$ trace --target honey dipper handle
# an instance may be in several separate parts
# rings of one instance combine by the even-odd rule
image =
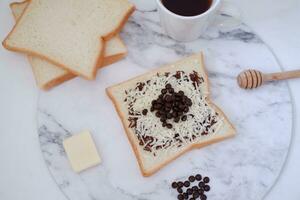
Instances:
[[[280,80],[296,78],[300,78],[300,70],[292,70],[294,71],[289,71],[276,73],[264,74],[263,76],[263,80],[266,81]]]

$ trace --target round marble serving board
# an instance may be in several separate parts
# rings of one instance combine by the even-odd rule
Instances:
[[[211,26],[203,37],[196,41],[188,43],[178,43],[167,36],[161,28],[156,10],[137,10],[129,20],[121,35],[129,50],[127,58],[122,61],[100,70],[95,81],[88,81],[77,77],[47,92],[41,92],[37,112],[39,138],[43,155],[50,172],[58,186],[67,197],[72,200],[143,199],[167,200],[176,198],[177,193],[170,188],[170,183],[175,180],[181,180],[192,174],[198,173],[211,177],[211,190],[208,194],[208,198],[212,200],[258,200],[263,198],[275,182],[284,164],[287,155],[292,134],[292,107],[290,94],[286,82],[281,82],[268,84],[255,90],[241,90],[236,83],[236,75],[246,68],[253,67],[264,72],[281,71],[274,56],[260,38],[251,31],[247,26],[243,24],[233,29],[225,29],[220,26]],[[143,73],[160,65],[172,62],[199,51],[203,51],[205,56],[205,62],[211,85],[212,100],[223,110],[238,130],[236,137],[204,148],[191,151],[177,159],[152,176],[147,178],[143,177],[139,170],[136,159],[114,108],[105,92],[105,88]],[[62,145],[63,139],[86,129],[90,130],[102,158],[102,163],[96,167],[86,170],[79,174],[74,173],[71,169]],[[227,17],[219,15],[218,19],[222,20]]]

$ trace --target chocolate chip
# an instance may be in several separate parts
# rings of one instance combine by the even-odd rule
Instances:
[[[183,193],[184,199],[188,199],[188,194],[187,193]]]
[[[146,109],[145,108],[142,112],[143,115],[147,115],[148,110]]]
[[[171,108],[169,107],[165,107],[165,111],[168,112],[172,111],[171,110]]]
[[[180,96],[176,96],[175,99],[177,101],[181,101],[181,97]]]
[[[203,179],[204,183],[209,183],[210,180],[209,177],[204,177]]]
[[[176,112],[172,112],[172,115],[175,119],[178,115],[178,113]]]
[[[164,102],[163,103],[163,98],[159,98],[158,100],[157,98],[157,104],[163,104]]]
[[[171,119],[172,118],[172,114],[171,113],[167,113],[167,119]]]
[[[189,176],[188,180],[191,182],[194,182],[195,181],[195,177],[193,176]]]
[[[180,90],[178,93],[181,97],[182,96],[184,95],[184,92]]]
[[[150,108],[151,113],[152,112],[155,110],[153,106]]]
[[[192,189],[194,192],[197,191],[198,191],[198,187],[197,186],[193,186]]]
[[[201,188],[199,188],[198,191],[201,195],[202,194],[204,193],[204,190]]]
[[[195,199],[199,197],[201,195],[197,192],[199,191],[194,192],[192,195],[194,199],[195,197]]]
[[[166,84],[165,88],[168,89],[172,88],[171,84]]]
[[[178,123],[180,120],[179,116],[178,118],[177,116],[175,119],[174,117],[174,122]]]
[[[187,116],[185,115],[181,117],[182,122],[183,121],[186,121],[187,120]]]
[[[185,102],[188,100],[188,97],[184,95],[182,98],[182,101]]]
[[[182,112],[183,111],[185,107],[185,105],[181,104],[180,103],[179,108]]]
[[[178,200],[183,200],[184,198],[185,197],[181,194],[180,193],[177,197]]]
[[[207,200],[207,196],[203,194],[200,196],[200,199],[203,200]]]
[[[173,88],[169,88],[168,91],[171,95],[172,94],[174,93],[174,89]]]
[[[190,198],[190,200],[196,200],[194,198]]]
[[[179,108],[176,106],[174,106],[173,109],[175,111],[179,111]]]
[[[166,95],[165,97],[165,101],[168,102],[172,102],[172,97],[170,95]]]
[[[178,188],[177,189],[178,194],[179,193],[183,193],[183,191],[181,187],[180,187]]]
[[[170,129],[174,126],[172,124],[168,123],[167,126],[168,129]]]
[[[156,117],[160,117],[161,116],[160,112],[156,112],[155,116],[156,114]]]
[[[178,184],[178,187],[183,187],[183,182],[179,181],[177,184]]]
[[[161,94],[159,95],[159,99],[161,99],[162,100],[164,96],[165,95]]]
[[[185,187],[189,187],[190,186],[190,182],[189,181],[185,181],[184,184]]]
[[[203,178],[202,177],[200,174],[197,174],[195,177],[196,180],[199,181]]]
[[[183,111],[186,113],[190,110],[189,109],[188,107],[185,107]]]
[[[192,102],[191,99],[188,99],[187,101],[187,105],[190,106],[192,106]]]
[[[210,191],[210,186],[209,185],[205,185],[204,187],[204,191]]]
[[[168,102],[169,103],[165,103],[165,107],[170,108],[172,108],[172,104]]]
[[[162,105],[158,103],[154,104],[154,109],[158,110],[159,109],[163,106]]]
[[[167,125],[167,123],[165,122],[163,122],[162,127],[166,127]]]
[[[201,181],[201,182],[198,183],[198,185],[201,189],[202,188],[205,186],[205,183]]]
[[[190,195],[193,193],[193,190],[190,188],[187,189],[187,194]]]
[[[171,188],[177,188],[178,186],[177,182],[173,182],[171,186],[173,187]]]
[[[161,92],[162,94],[166,94],[167,93],[167,89],[162,89]]]
[[[166,122],[166,118],[160,118],[161,123],[162,122]]]
[[[154,100],[150,103],[153,105],[157,103],[157,102],[158,101]]]

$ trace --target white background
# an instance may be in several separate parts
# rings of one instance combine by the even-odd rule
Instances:
[[[36,108],[38,89],[36,88],[33,76],[29,66],[24,56],[6,51],[1,45],[0,50],[0,89],[1,93],[0,100],[0,200],[22,200],[26,199],[35,200],[64,200],[66,199],[55,184],[48,172],[40,151],[36,126]],[[258,33],[265,42],[270,45],[278,57],[285,70],[300,69],[300,0],[232,0],[232,3],[239,7],[242,13],[243,20]],[[294,103],[294,134],[292,144],[286,164],[278,181],[266,198],[268,200],[279,200],[283,199],[294,200],[300,200],[300,159],[300,79],[289,81],[293,96]],[[0,41],[2,41],[14,23],[11,13],[8,6],[9,1],[0,0]]]

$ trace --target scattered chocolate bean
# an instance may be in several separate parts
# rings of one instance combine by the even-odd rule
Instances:
[[[166,94],[168,92],[167,89],[162,89],[161,92],[162,94]]]
[[[179,116],[178,118],[177,116],[175,119],[174,117],[174,122],[178,123],[180,120]]]
[[[195,199],[199,197],[201,195],[197,192],[199,191],[194,192],[192,195],[194,199],[195,197]]]
[[[209,183],[210,180],[209,177],[204,177],[203,179],[204,183]]]
[[[191,182],[194,182],[195,181],[195,177],[193,176],[191,176],[187,179]]]
[[[184,184],[185,187],[189,187],[190,186],[190,182],[189,181],[185,181]]]
[[[202,188],[205,186],[205,183],[201,181],[198,183],[198,185],[201,189]]]
[[[173,88],[169,88],[168,91],[171,95],[172,94],[174,93],[174,89]]]
[[[172,184],[172,188],[177,188],[178,186],[177,182],[173,182]]]
[[[183,187],[183,182],[179,181],[177,184],[178,184],[178,187]]]
[[[202,177],[200,174],[197,174],[195,177],[196,180],[199,181],[203,178]]]
[[[188,199],[188,194],[187,193],[183,193],[184,199]]]
[[[200,196],[200,199],[203,200],[207,200],[207,196],[203,194]]]
[[[148,111],[147,109],[143,109],[142,113],[143,115],[147,115]]]
[[[210,191],[210,186],[209,185],[205,185],[204,187],[204,191]]]
[[[202,180],[202,176],[199,174],[195,174],[197,175],[192,175],[188,177],[188,180],[176,182],[174,181],[172,184],[172,188],[175,188],[179,194],[178,195],[177,197],[181,199],[187,199],[194,200],[198,199],[203,200],[207,200],[206,192],[209,192],[210,190],[210,186],[204,182],[209,182],[209,177],[204,177]],[[196,185],[195,185],[191,182],[195,182],[195,180],[199,181],[200,182]],[[188,188],[184,191],[183,187]],[[179,136],[179,134],[176,135]]]
[[[173,127],[173,125],[169,123],[168,122],[167,127],[168,129],[172,129]]]
[[[178,200],[184,200],[184,198],[183,194],[179,194],[177,197]]]
[[[202,194],[204,193],[204,190],[201,188],[199,188],[198,191],[201,195]]]
[[[166,84],[165,88],[168,89],[172,88],[171,84]]]
[[[194,192],[197,191],[198,191],[198,187],[197,186],[193,186],[192,189]]]

